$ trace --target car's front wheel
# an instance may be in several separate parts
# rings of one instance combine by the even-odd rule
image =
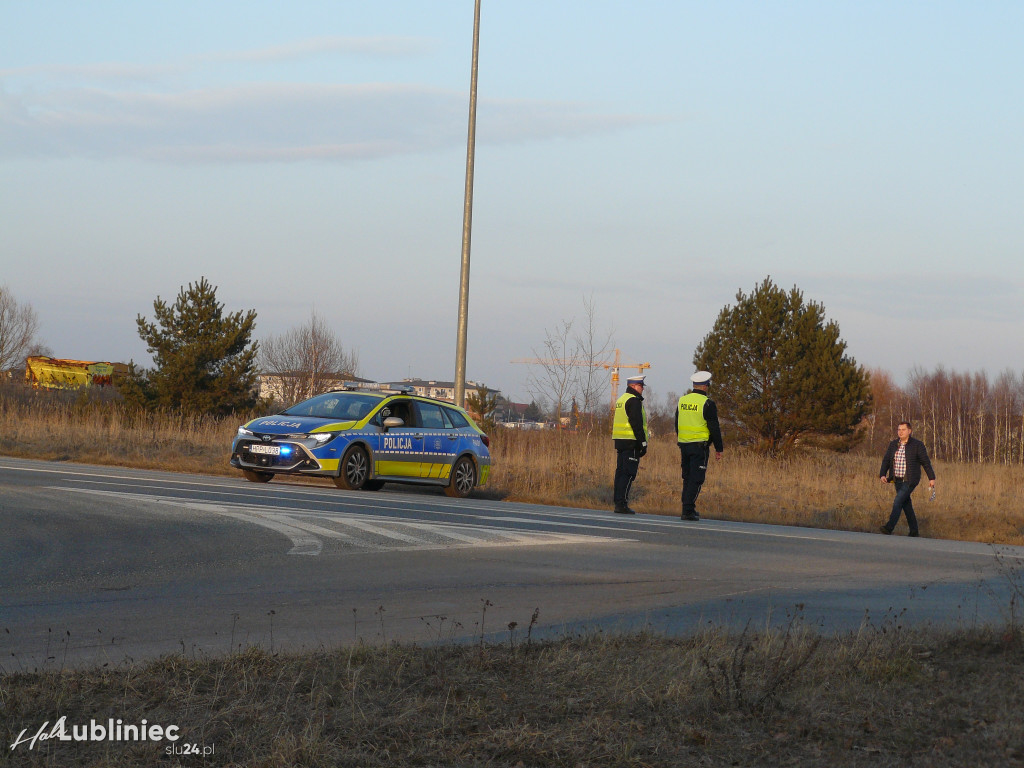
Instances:
[[[448,496],[460,498],[464,498],[468,496],[476,485],[476,468],[474,463],[470,458],[463,456],[457,461],[452,470],[449,485],[445,487],[445,492]]]
[[[355,444],[347,450],[341,461],[341,470],[339,476],[333,479],[336,486],[348,490],[360,490],[367,482],[369,474],[369,459],[365,449]]]
[[[246,480],[256,483],[265,483],[270,481],[273,477],[273,473],[250,470],[243,470],[243,474]]]

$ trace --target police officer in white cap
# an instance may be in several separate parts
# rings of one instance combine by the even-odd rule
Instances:
[[[647,415],[643,405],[644,375],[637,375],[627,378],[627,390],[616,402],[613,416],[612,437],[617,453],[617,461],[614,482],[614,512],[621,514],[636,514],[628,505],[628,498],[630,487],[638,472],[639,459],[647,453],[648,434]]]
[[[708,396],[712,375],[707,371],[698,371],[691,378],[693,389],[678,400],[675,422],[681,456],[682,492],[682,520],[700,520],[696,508],[696,501],[705,478],[710,453],[709,446],[714,444],[717,460],[722,458],[723,445],[716,404]]]

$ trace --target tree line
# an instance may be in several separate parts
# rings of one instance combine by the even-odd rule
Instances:
[[[49,349],[38,339],[39,323],[38,315],[30,304],[19,301],[6,285],[0,285],[0,373],[11,371],[16,368],[23,368],[26,357],[34,355],[45,355],[50,353]]]
[[[894,435],[899,420],[910,420],[935,459],[951,461],[1024,464],[1024,376],[1006,370],[991,381],[986,373],[913,370],[902,388],[884,370],[867,371],[849,356],[836,323],[827,319],[822,304],[806,300],[795,286],[789,292],[778,287],[768,277],[749,294],[737,292],[735,305],[723,307],[713,327],[695,349],[694,366],[714,373],[713,393],[731,443],[750,445],[773,454],[807,446],[880,452]],[[173,304],[156,297],[152,322],[139,314],[136,326],[155,362],[153,369],[134,367],[118,388],[129,406],[219,414],[250,411],[259,406],[256,390],[258,372],[278,375],[288,386],[283,398],[293,402],[336,385],[337,376],[358,376],[358,355],[344,348],[324,321],[314,314],[307,324],[259,342],[253,339],[256,311],[225,312],[214,287],[205,278],[182,288]],[[600,418],[608,379],[601,363],[613,345],[611,332],[598,332],[593,301],[584,300],[585,322],[564,321],[556,334],[549,331],[532,380],[538,400],[547,392],[558,416],[567,408]],[[6,368],[40,346],[35,338],[39,322],[30,306],[17,302],[7,288],[0,288],[0,360]],[[670,402],[660,409],[651,401],[652,423],[660,434],[670,431],[674,405]],[[476,406],[484,417],[497,406],[493,393],[485,392]]]
[[[173,304],[158,296],[153,304],[153,321],[139,314],[136,319],[137,331],[153,357],[154,367],[146,368],[130,363],[128,375],[114,379],[117,391],[127,406],[144,410],[171,410],[194,414],[226,415],[232,413],[247,413],[262,406],[258,396],[258,373],[273,374],[282,384],[276,398],[292,403],[336,386],[339,379],[358,377],[358,353],[345,349],[329,326],[314,312],[308,322],[277,336],[271,335],[259,342],[254,339],[256,310],[228,312],[216,296],[217,288],[204,278],[181,288]],[[23,373],[28,355],[52,353],[37,340],[39,320],[32,306],[18,301],[5,286],[0,286],[0,370],[12,378]]]
[[[1024,374],[1006,370],[991,380],[986,372],[956,372],[939,367],[929,372],[916,367],[909,375],[905,386],[897,386],[887,372],[876,370],[871,372],[871,387],[874,397],[874,409],[865,426],[866,444],[874,450],[881,450],[894,435],[900,420],[911,420],[915,436],[925,441],[933,458],[946,461],[1009,464],[1024,464]]]

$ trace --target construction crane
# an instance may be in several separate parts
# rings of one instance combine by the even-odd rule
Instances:
[[[622,364],[620,349],[614,349],[614,359],[609,361],[592,361],[572,359],[521,358],[511,361],[512,363],[550,365],[565,365],[600,368],[611,371],[611,394],[610,408],[613,413],[618,398],[619,376],[620,367],[641,373],[652,366],[647,362],[635,364]]]

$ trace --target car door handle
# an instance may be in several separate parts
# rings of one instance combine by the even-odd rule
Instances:
[[[423,439],[423,437],[424,437],[422,433],[417,433],[419,434],[414,434],[411,436],[415,439]]]
[[[449,434],[447,436],[449,440],[454,440],[458,439],[459,436],[455,434]]]

